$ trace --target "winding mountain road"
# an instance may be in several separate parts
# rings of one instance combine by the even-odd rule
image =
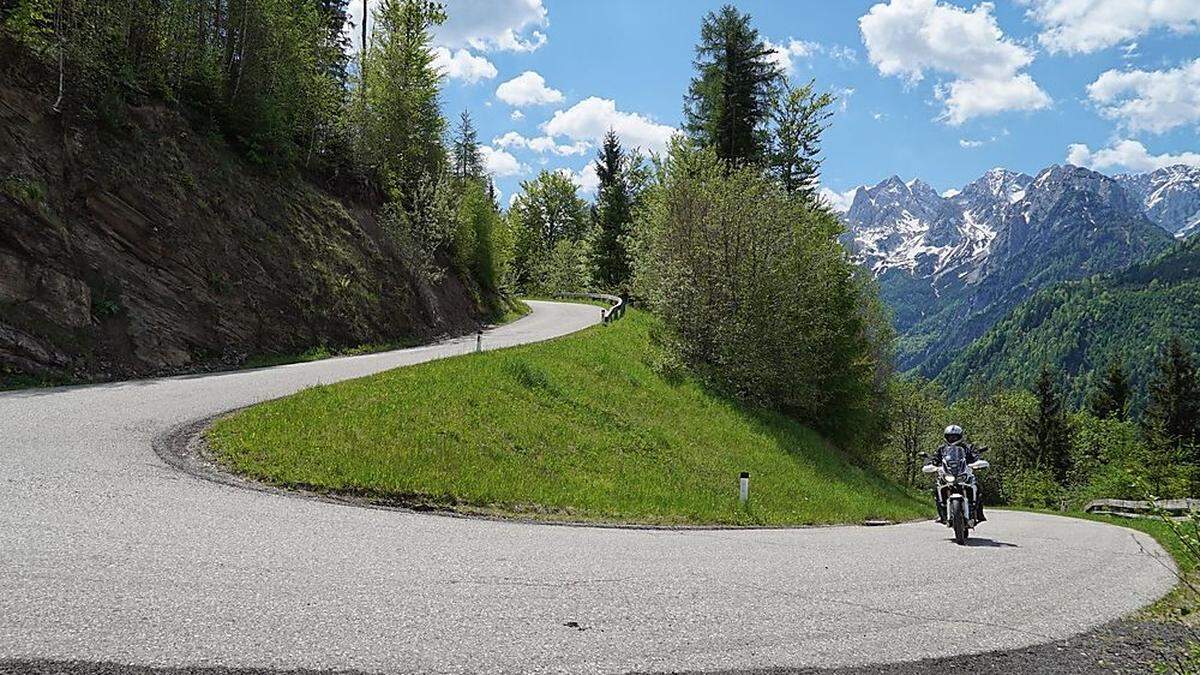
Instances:
[[[164,465],[152,448],[153,439],[186,422],[302,388],[470,351],[474,337],[402,351],[240,372],[0,394],[0,671],[36,659],[99,661],[141,665],[359,669],[368,671],[479,672],[678,670],[866,664],[1025,646],[1081,632],[1153,602],[1174,584],[1165,553],[1150,539],[1127,529],[1052,516],[995,511],[973,547],[954,546],[946,530],[929,522],[882,528],[845,527],[785,530],[647,531],[535,525],[357,508],[232,487],[196,479]],[[533,302],[534,314],[485,335],[487,349],[549,338],[596,323],[597,307]]]

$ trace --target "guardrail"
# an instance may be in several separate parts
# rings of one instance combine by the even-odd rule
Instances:
[[[567,293],[561,292],[556,294],[556,297],[571,298],[583,298],[587,299],[605,301],[613,303],[611,306],[603,310],[602,317],[605,324],[609,323],[618,319],[624,315],[627,305],[624,299],[617,295],[594,293]]]
[[[1194,511],[1200,510],[1200,499],[1188,499],[1144,501],[1105,499],[1093,500],[1084,507],[1085,512],[1089,513],[1134,518],[1153,517],[1156,510],[1160,510],[1175,518],[1183,518],[1188,516]]]

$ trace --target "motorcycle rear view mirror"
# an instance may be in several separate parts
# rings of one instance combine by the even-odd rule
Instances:
[[[976,449],[976,454],[981,454],[987,452],[990,448],[985,446],[980,448]]]

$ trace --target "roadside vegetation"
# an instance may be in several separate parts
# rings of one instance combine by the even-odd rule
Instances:
[[[407,340],[387,343],[376,343],[359,345],[352,347],[333,347],[321,345],[299,353],[267,353],[249,356],[242,365],[243,370],[296,363],[312,362],[337,357],[363,355],[413,347],[422,343],[417,340]],[[500,309],[492,314],[490,324],[496,326],[512,322],[530,313],[531,309],[522,299],[504,298],[499,305]]]
[[[233,471],[273,484],[360,495],[406,505],[556,520],[659,524],[798,525],[862,522],[868,519],[907,520],[925,515],[926,504],[826,442],[821,436],[780,413],[751,408],[714,392],[695,378],[672,367],[670,356],[655,341],[664,332],[660,321],[636,309],[619,322],[550,342],[434,362],[352,381],[309,389],[297,395],[256,406],[219,421],[208,436],[218,460]],[[752,473],[749,505],[738,505],[739,472]]]

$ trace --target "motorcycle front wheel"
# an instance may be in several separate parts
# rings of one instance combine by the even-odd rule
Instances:
[[[957,499],[951,501],[949,505],[949,516],[951,525],[954,531],[956,545],[965,545],[968,537],[969,528],[967,524],[962,501]]]

